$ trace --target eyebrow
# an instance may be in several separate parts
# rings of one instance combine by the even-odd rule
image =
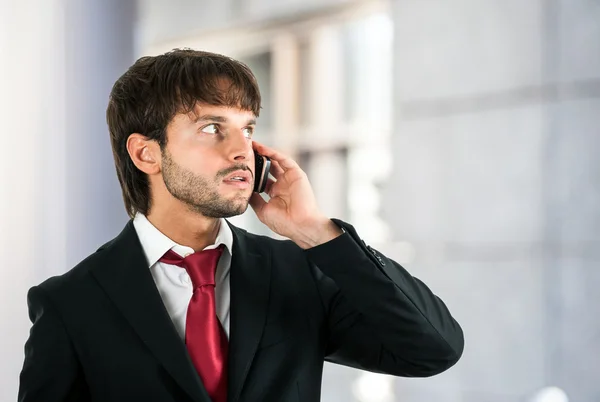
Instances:
[[[227,118],[222,116],[216,115],[205,114],[200,116],[194,120],[195,123],[203,121],[210,121],[220,123],[227,123],[228,119]],[[247,121],[246,125],[256,125],[256,118],[251,118]]]

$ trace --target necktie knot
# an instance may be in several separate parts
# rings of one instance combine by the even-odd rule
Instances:
[[[159,261],[169,264],[176,265],[185,268],[191,279],[194,289],[208,285],[215,286],[215,276],[216,268],[224,247],[221,245],[215,249],[204,250],[191,254],[186,257],[182,257],[170,249]]]

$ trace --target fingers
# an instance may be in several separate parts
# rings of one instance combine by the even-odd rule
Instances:
[[[284,173],[284,169],[282,169],[278,162],[274,160],[272,160],[271,163],[270,172],[276,179],[280,179],[283,175]]]
[[[294,169],[299,168],[298,164],[294,160],[288,156],[282,153],[255,141],[253,143],[253,148],[260,154],[268,157],[277,162],[283,171],[290,169]]]
[[[264,192],[269,195],[270,198],[272,193],[271,193],[273,185],[277,182],[276,181],[270,178],[268,178],[265,188]]]

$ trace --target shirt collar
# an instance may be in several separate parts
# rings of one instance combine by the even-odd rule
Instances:
[[[133,219],[133,223],[150,268],[169,250],[172,250],[181,256],[185,256],[194,252],[192,248],[178,244],[161,232],[149,221],[145,215],[141,213],[137,213]],[[221,217],[219,230],[214,244],[207,246],[204,250],[217,248],[220,244],[224,245],[231,255],[233,243],[233,234],[226,220]]]

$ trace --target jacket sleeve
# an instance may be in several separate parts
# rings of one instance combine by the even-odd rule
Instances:
[[[30,289],[27,296],[30,320],[34,323],[31,328],[29,337],[25,344],[25,360],[20,376],[18,402],[32,402],[36,401],[55,402],[88,400],[86,388],[78,361],[71,342],[60,317],[42,288],[38,286]]]
[[[325,244],[306,250],[307,257],[312,266],[317,286],[327,313],[328,346],[326,360],[345,365],[375,372],[408,377],[426,377],[441,373],[455,364],[462,355],[464,344],[462,329],[443,302],[422,282],[412,276],[400,265],[368,246],[360,239],[352,226],[339,220],[332,220],[345,230],[344,234]]]

